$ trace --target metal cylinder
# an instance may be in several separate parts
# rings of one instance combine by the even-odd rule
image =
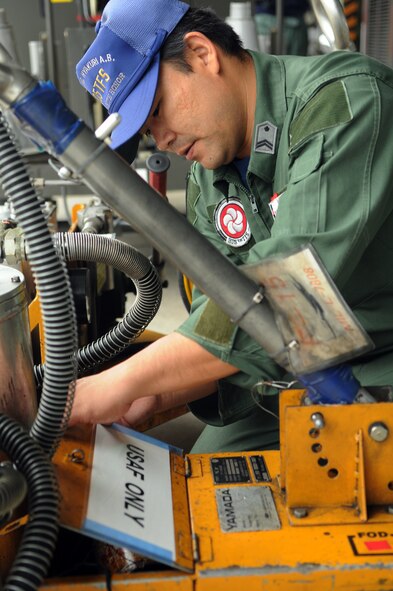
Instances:
[[[18,58],[15,40],[13,30],[9,24],[7,20],[5,9],[0,8],[0,42],[9,54],[11,58],[17,62],[19,61]]]
[[[27,428],[32,425],[37,411],[37,404],[33,368],[30,334],[28,320],[24,277],[22,273],[11,267],[0,265],[0,373],[1,377],[0,384],[0,412],[5,414],[17,420]]]
[[[30,69],[31,74],[39,79],[46,79],[46,71],[45,54],[44,43],[40,40],[32,40],[28,42]]]
[[[342,4],[340,0],[311,0],[311,4],[315,17],[320,28],[327,40],[331,49],[335,51],[349,49],[350,47],[350,39],[349,30]]]

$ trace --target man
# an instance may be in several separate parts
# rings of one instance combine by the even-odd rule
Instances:
[[[390,135],[393,74],[389,68],[358,54],[342,52],[316,57],[278,57],[245,51],[233,31],[210,11],[191,8],[176,0],[151,0],[147,11],[142,0],[109,0],[95,41],[77,67],[78,75],[85,87],[99,98],[110,112],[119,111],[123,120],[112,136],[114,149],[139,133],[152,133],[159,149],[175,152],[193,162],[187,190],[188,220],[237,265],[255,263],[276,253],[285,253],[311,241],[351,308],[376,343],[374,354],[352,366],[362,384],[393,384],[393,331],[392,282],[387,261],[393,249],[392,146]],[[232,324],[209,298],[195,288],[190,317],[178,329],[112,369],[78,381],[71,422],[109,422],[119,420],[132,426],[152,412],[187,402],[198,415],[210,423],[194,451],[263,449],[277,446],[276,396],[264,397],[261,411],[251,393],[256,382],[283,379],[283,372],[249,336]]]

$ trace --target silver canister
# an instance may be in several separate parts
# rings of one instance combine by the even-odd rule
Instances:
[[[26,294],[24,277],[21,272],[11,267],[0,264],[0,412],[14,418],[28,428],[32,425],[37,411],[37,400],[33,368],[30,332],[28,318]]]

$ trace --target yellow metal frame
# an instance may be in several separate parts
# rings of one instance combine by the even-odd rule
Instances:
[[[369,520],[393,523],[393,515],[387,514],[387,507],[393,506],[393,403],[316,406],[302,405],[303,391],[291,391],[281,398],[280,418],[281,426],[281,466],[280,487],[285,492],[288,514],[293,525],[306,525],[318,523],[357,523]],[[385,441],[375,441],[369,434],[370,426],[383,422],[389,434]],[[292,515],[295,508],[307,508],[307,519],[297,519]],[[323,419],[324,426],[319,429],[314,426],[312,416],[317,412]]]
[[[194,572],[183,573],[175,569],[136,572],[128,575],[113,575],[111,583],[112,589],[122,591],[244,591],[271,590],[278,591],[305,591],[311,589],[322,591],[387,591],[393,588],[393,517],[386,509],[393,496],[389,484],[393,478],[390,459],[393,449],[393,437],[389,435],[384,442],[376,442],[369,435],[369,425],[381,420],[393,434],[393,405],[386,403],[323,407],[303,406],[303,391],[289,391],[282,394],[281,407],[282,451],[206,454],[171,457],[175,524],[179,533],[177,543],[188,564],[194,560]],[[218,509],[217,492],[224,487],[229,495],[247,489],[250,494],[262,487],[270,490],[280,526],[277,530],[268,526],[227,532],[223,526]],[[58,471],[63,500],[68,506],[68,515],[62,509],[62,520],[72,518],[76,499],[85,497],[81,475],[89,473],[91,433],[74,434],[62,442],[54,460]],[[247,464],[250,475],[248,481],[216,484],[211,460],[240,458]],[[65,580],[49,580],[41,587],[47,591],[92,591],[105,586],[104,577]],[[251,456],[256,454],[262,456],[271,480],[260,482],[253,471]],[[317,437],[309,435],[315,427],[310,417],[315,410],[323,415],[325,422]],[[83,466],[69,459],[83,450]],[[64,479],[74,481],[72,490],[65,488]],[[327,470],[338,470],[335,478],[327,477]],[[320,457],[329,459],[327,463],[317,463]],[[263,525],[263,510],[258,518]]]

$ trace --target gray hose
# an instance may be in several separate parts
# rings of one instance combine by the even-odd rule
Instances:
[[[11,462],[2,462],[0,465],[0,522],[7,520],[10,518],[13,512],[21,503],[24,499],[27,493],[27,485],[24,477]]]
[[[70,409],[73,389],[68,387],[74,381],[75,371],[74,352],[76,348],[76,323],[71,288],[64,264],[57,253],[37,196],[32,186],[25,166],[9,136],[4,120],[0,118],[0,176],[5,194],[12,202],[18,222],[24,232],[29,249],[29,261],[34,275],[43,314],[45,337],[45,358],[46,368],[41,399],[37,415],[31,430],[31,435],[49,455],[53,454],[59,441],[65,430]]]
[[[59,502],[57,485],[52,465],[47,455],[41,448],[16,421],[4,415],[0,415],[0,447],[13,461],[26,479],[28,487],[28,505],[29,519],[25,527],[23,537],[9,574],[3,587],[4,591],[34,591],[39,587],[47,573],[56,546],[58,530],[58,512]]]
[[[154,317],[160,305],[162,290],[158,274],[154,266],[149,259],[129,245],[121,241],[104,236],[87,233],[56,233],[54,237],[55,242],[66,261],[86,261],[99,262],[112,266],[124,273],[134,281],[137,293],[135,302],[124,318],[106,334],[88,345],[78,350],[77,354],[78,372],[82,372],[94,367],[112,358],[122,351],[134,340],[139,336]],[[44,365],[35,366],[34,370],[37,382],[41,383],[44,372]]]

